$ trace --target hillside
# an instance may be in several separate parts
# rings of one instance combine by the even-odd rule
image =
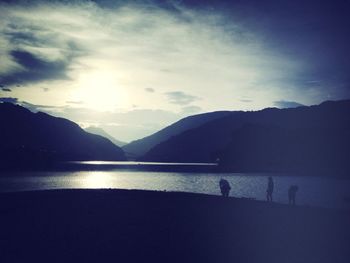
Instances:
[[[217,112],[207,113],[195,115],[184,118],[165,128],[151,135],[141,139],[133,141],[130,143],[122,147],[125,153],[132,158],[138,158],[146,153],[152,148],[158,144],[167,140],[173,136],[179,135],[181,133],[187,130],[192,129],[198,127],[203,124],[215,119],[221,118],[231,113],[228,111],[219,111]]]
[[[335,171],[339,172],[350,171],[350,114],[350,100],[334,102],[326,102],[317,106],[301,107],[290,109],[281,109],[271,108],[253,112],[234,112],[225,117],[208,122],[199,127],[184,132],[156,146],[139,159],[145,161],[190,162],[211,162],[219,160],[222,168],[237,171],[309,171]]]
[[[112,143],[107,139],[101,136],[87,133],[76,124],[66,119],[53,117],[42,112],[34,113],[20,106],[7,103],[0,103],[0,121],[1,125],[0,134],[1,141],[0,150],[0,168],[36,167],[48,166],[54,162],[58,161],[83,160],[125,160],[123,151]]]
[[[113,143],[118,146],[121,147],[125,146],[127,143],[116,139],[101,128],[96,127],[92,126],[85,128],[85,132],[86,131],[90,133],[102,136],[108,139]]]

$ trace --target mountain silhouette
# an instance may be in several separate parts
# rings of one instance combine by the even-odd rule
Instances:
[[[127,143],[116,139],[101,128],[93,126],[91,126],[84,129],[84,130],[90,133],[99,135],[104,137],[110,140],[111,142],[120,147],[125,146]]]
[[[141,139],[133,141],[130,143],[122,147],[125,153],[131,158],[137,158],[142,156],[147,153],[150,149],[174,136],[175,136],[187,130],[195,128],[203,124],[215,119],[221,118],[231,113],[228,111],[219,111],[215,112],[207,113],[195,115],[184,118],[161,130],[151,135]]]
[[[0,150],[0,168],[37,167],[42,167],[49,166],[53,163],[59,161],[86,160],[126,160],[122,149],[115,145],[109,140],[101,136],[86,132],[75,123],[63,118],[57,118],[41,112],[34,113],[21,106],[8,103],[0,103],[0,121],[1,125],[0,134],[1,141]]]
[[[288,109],[269,108],[260,111],[250,112],[236,111],[221,118],[210,121],[196,128],[185,131],[157,145],[139,159],[143,161],[188,162],[219,162],[221,168],[231,171],[270,171],[307,172],[311,171],[324,173],[331,172],[342,173],[350,171],[350,100],[333,102],[329,101],[316,106],[306,106]]]

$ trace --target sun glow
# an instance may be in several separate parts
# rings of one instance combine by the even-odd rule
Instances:
[[[86,74],[82,75],[79,79],[77,87],[72,91],[71,97],[71,101],[87,108],[99,111],[111,111],[117,108],[123,108],[127,106],[127,95],[124,90],[118,83],[116,76],[112,72],[104,71],[99,71]]]

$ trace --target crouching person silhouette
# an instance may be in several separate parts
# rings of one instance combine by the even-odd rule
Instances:
[[[298,191],[298,187],[297,185],[294,185],[290,186],[288,190],[289,204],[291,205],[295,205],[296,193]]]
[[[224,179],[221,179],[219,183],[220,189],[223,197],[228,197],[229,195],[229,193],[231,189],[230,185],[228,181]]]

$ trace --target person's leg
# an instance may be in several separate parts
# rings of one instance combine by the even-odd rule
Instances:
[[[267,195],[268,202],[272,202],[272,193],[270,192],[268,192]]]

